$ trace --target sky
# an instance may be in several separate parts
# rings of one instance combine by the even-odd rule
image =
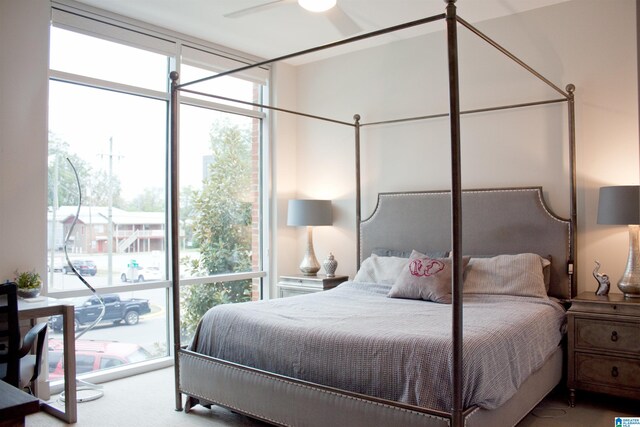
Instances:
[[[96,170],[108,171],[110,154],[113,160],[112,171],[121,181],[123,198],[130,200],[147,187],[165,187],[166,133],[167,125],[166,100],[142,96],[136,96],[56,81],[50,83],[49,105],[49,129],[59,138],[69,144],[69,150],[84,159]],[[52,31],[51,68],[57,70],[144,88],[150,94],[165,92],[168,82],[168,61],[166,56],[86,36],[56,28]],[[180,135],[180,186],[200,187],[202,179],[202,160],[209,150],[209,130],[213,121],[224,115],[234,122],[250,124],[251,120],[242,116],[215,112],[202,108],[184,107],[181,112]],[[218,94],[243,99],[252,99],[252,84],[238,79],[225,77],[223,81],[207,84],[207,89],[216,89]],[[183,67],[183,83],[212,73],[191,67]]]

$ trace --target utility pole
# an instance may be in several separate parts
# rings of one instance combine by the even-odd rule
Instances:
[[[50,266],[49,271],[49,287],[54,288],[55,255],[57,248],[57,211],[59,208],[58,187],[59,173],[59,144],[56,140],[56,150],[54,156],[54,166],[53,189],[53,196],[50,239],[50,260],[49,262]],[[63,233],[64,235],[64,228]]]
[[[107,285],[110,286],[113,284],[113,245],[114,235],[112,214],[113,202],[113,156],[114,158],[113,149],[113,137],[109,137],[109,141],[108,164],[108,183],[107,187],[108,203],[107,210],[108,230],[107,244],[108,260],[108,276]],[[119,158],[124,156],[118,156]]]
[[[109,156],[108,179],[108,244],[107,248],[108,254],[108,280],[107,285],[112,286],[113,271],[112,267],[113,261],[113,228],[112,215],[113,193],[112,177],[113,171],[113,137],[109,137]]]

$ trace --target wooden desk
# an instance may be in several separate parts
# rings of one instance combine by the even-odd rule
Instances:
[[[25,416],[39,411],[40,407],[40,403],[39,399],[16,388],[11,385],[0,380],[0,427],[4,427],[25,426]]]
[[[40,297],[35,301],[31,302],[21,299],[18,300],[19,320],[43,318],[47,318],[54,315],[63,315],[63,339],[64,353],[63,358],[65,367],[64,372],[65,412],[45,402],[42,402],[42,410],[68,423],[77,423],[76,379],[75,337],[74,332],[74,305],[60,301],[54,298],[44,297]]]

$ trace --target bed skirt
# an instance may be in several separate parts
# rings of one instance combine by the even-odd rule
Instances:
[[[375,398],[306,382],[250,368],[199,354],[182,348],[179,353],[179,376],[180,392],[190,397],[186,406],[187,412],[193,403],[215,404],[275,425],[301,427],[350,425],[354,427],[375,425],[417,427],[431,426],[436,427],[451,425],[449,414]],[[563,360],[562,351],[559,346],[544,365],[524,382],[516,394],[499,408],[489,411],[474,406],[465,411],[465,426],[473,427],[488,426],[514,426],[561,381]]]

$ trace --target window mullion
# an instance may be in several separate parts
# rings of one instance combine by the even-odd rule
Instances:
[[[210,109],[218,111],[241,115],[259,119],[264,119],[266,115],[265,115],[264,111],[256,110],[249,110],[224,104],[181,96],[180,101],[181,104]]]
[[[54,70],[50,70],[50,80],[82,85],[95,88],[110,90],[121,93],[128,94],[137,95],[168,102],[169,96],[166,91],[157,91],[149,89],[108,81],[71,73]]]

